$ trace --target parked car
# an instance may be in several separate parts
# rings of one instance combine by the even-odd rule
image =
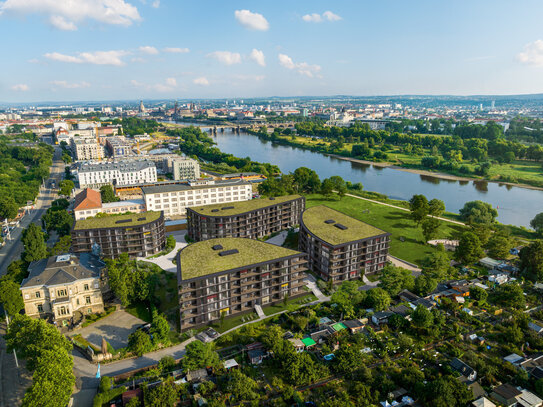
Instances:
[[[197,339],[203,342],[203,343],[207,343],[212,341],[212,338],[211,338],[204,333],[205,332],[201,332],[195,335],[196,340]]]
[[[210,328],[203,332],[208,336],[208,337],[212,339],[216,339],[219,335],[219,333],[215,330],[212,328]]]

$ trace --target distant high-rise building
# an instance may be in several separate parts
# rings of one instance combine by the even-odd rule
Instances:
[[[495,108],[495,100],[492,100],[491,103],[491,110],[494,110]]]
[[[139,108],[139,112],[142,113],[146,112],[145,111],[145,108],[142,100],[140,100]]]

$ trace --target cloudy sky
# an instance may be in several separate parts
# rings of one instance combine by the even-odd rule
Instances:
[[[417,0],[357,0],[323,1],[317,0],[275,1],[202,0],[189,2],[181,0],[0,0],[1,71],[0,80],[0,102],[162,98],[181,98],[325,95],[456,94],[507,94],[543,92],[543,2],[539,0],[457,0],[453,1]]]

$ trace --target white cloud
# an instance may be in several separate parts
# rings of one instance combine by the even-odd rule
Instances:
[[[83,64],[85,63],[99,65],[108,65],[121,66],[125,64],[121,57],[128,55],[129,52],[121,50],[112,50],[110,51],[105,51],[85,52],[79,53],[75,56],[63,54],[57,52],[47,53],[44,56],[48,59],[61,62]]]
[[[13,0],[7,0],[0,4],[0,15],[5,14],[25,15],[28,14],[40,14],[48,17],[50,23],[55,27],[62,30],[74,30],[77,28],[76,24],[88,20],[94,20],[104,24],[121,25],[128,26],[142,19],[136,7],[128,3],[124,0]]]
[[[76,26],[73,22],[66,20],[63,16],[59,15],[52,15],[49,20],[52,25],[57,28],[61,30],[68,31],[73,31],[78,30]]]
[[[164,83],[148,84],[142,83],[136,80],[130,80],[130,84],[135,87],[145,89],[149,91],[154,91],[164,93],[170,92],[174,91],[177,87],[177,82],[175,78],[167,78]]]
[[[225,65],[230,65],[237,64],[241,63],[241,56],[239,53],[235,53],[228,51],[216,51],[207,55],[207,57],[213,58]]]
[[[29,90],[29,86],[26,84],[16,84],[11,87],[12,90],[17,91],[27,91]]]
[[[267,77],[264,75],[245,75],[237,74],[239,75],[234,75],[234,78],[245,81],[252,81],[259,82],[265,79]]]
[[[168,47],[163,49],[163,51],[167,53],[187,53],[190,51],[189,48],[181,48],[171,47]]]
[[[323,13],[323,17],[327,20],[332,22],[341,20],[342,18],[338,15],[330,11],[326,11]]]
[[[235,17],[239,24],[248,29],[252,30],[263,31],[267,31],[269,28],[269,24],[265,17],[261,14],[252,12],[248,10],[235,10]]]
[[[535,42],[529,43],[525,45],[523,51],[518,54],[517,57],[518,61],[522,63],[527,65],[531,65],[539,67],[543,67],[543,40],[536,40]]]
[[[322,20],[321,14],[313,13],[312,14],[308,14],[303,16],[302,19],[307,22],[321,22]]]
[[[159,8],[160,6],[160,0],[154,0],[151,5],[152,5],[153,8]]]
[[[166,85],[174,87],[177,86],[177,82],[175,78],[167,78],[166,81]]]
[[[309,77],[313,77],[317,75],[321,71],[321,67],[318,65],[311,65],[305,62],[295,63],[288,55],[284,54],[279,54],[278,57],[280,65],[290,70],[295,70],[302,75]]]
[[[155,55],[159,53],[159,52],[155,47],[149,46],[141,46],[138,48],[140,52],[150,55]]]
[[[193,81],[194,84],[204,86],[209,86],[210,83],[206,77],[198,77],[200,78],[195,78]]]
[[[56,87],[58,87],[68,89],[75,89],[86,88],[90,87],[90,83],[83,81],[79,83],[68,83],[67,81],[61,80],[57,80],[55,81],[51,81],[50,83]]]
[[[303,16],[302,17],[303,20],[307,22],[319,23],[324,21],[328,21],[333,22],[341,20],[342,18],[338,15],[330,11],[325,11],[322,15],[317,13],[307,14]]]
[[[258,65],[262,66],[266,66],[265,60],[265,56],[262,50],[253,49],[250,54],[250,59],[254,60]]]

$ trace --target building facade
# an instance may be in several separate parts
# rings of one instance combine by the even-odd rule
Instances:
[[[104,158],[104,147],[96,141],[94,137],[90,138],[86,137],[74,137],[70,139],[70,144],[72,152],[76,161],[95,160],[100,160]]]
[[[124,136],[115,136],[111,137],[107,137],[105,140],[106,148],[109,156],[113,158],[129,156],[133,155],[133,152],[129,142],[128,142]]]
[[[100,285],[100,274],[104,264],[97,257],[87,253],[83,253],[78,257],[70,254],[51,257],[31,263],[29,267],[29,275],[21,284],[21,291],[25,307],[25,314],[34,318],[50,318],[63,325],[68,324],[75,317],[76,313],[85,314],[104,312],[104,307]]]
[[[143,193],[147,210],[154,210],[163,211],[166,218],[185,215],[187,207],[207,205],[250,200],[252,197],[252,186],[249,182],[241,181],[191,181],[183,184],[174,184],[143,187],[141,189]]]
[[[283,301],[286,296],[290,298],[305,294],[304,281],[307,261],[306,254],[256,240],[239,238],[223,238],[197,242],[186,247],[177,254],[177,273],[178,281],[181,330],[191,329],[221,319],[221,314],[225,317],[253,311],[256,306],[263,306]]]
[[[196,180],[200,178],[200,168],[199,163],[195,160],[187,157],[179,156],[175,156],[167,158],[167,168],[173,175],[174,180]]]
[[[156,182],[157,180],[157,173],[155,164],[151,161],[127,160],[123,160],[118,162],[90,163],[80,163],[77,170],[77,175],[80,188],[98,188],[104,185],[122,186]]]
[[[231,203],[187,208],[188,236],[197,241],[223,237],[244,237],[256,239],[290,228],[300,223],[301,214],[305,208],[305,198],[299,195],[291,195]]]
[[[165,231],[164,218],[162,212],[146,212],[142,214],[115,215],[97,218],[90,218],[76,221],[71,231],[72,243],[72,249],[74,253],[89,252],[98,252],[107,258],[117,258],[121,253],[126,253],[131,257],[146,257],[158,253],[165,248]]]
[[[126,200],[116,202],[102,203],[100,192],[87,188],[75,196],[74,211],[73,209],[75,220],[80,220],[96,216],[98,213],[115,214],[119,214],[127,212],[137,213],[141,213],[146,211],[145,205],[144,201],[140,199]]]
[[[322,278],[327,281],[331,279],[335,285],[347,280],[359,279],[365,274],[371,274],[381,271],[386,264],[390,241],[390,234],[335,210],[323,205],[319,205],[305,210],[300,223],[299,242],[299,250],[308,254],[309,267]]]

